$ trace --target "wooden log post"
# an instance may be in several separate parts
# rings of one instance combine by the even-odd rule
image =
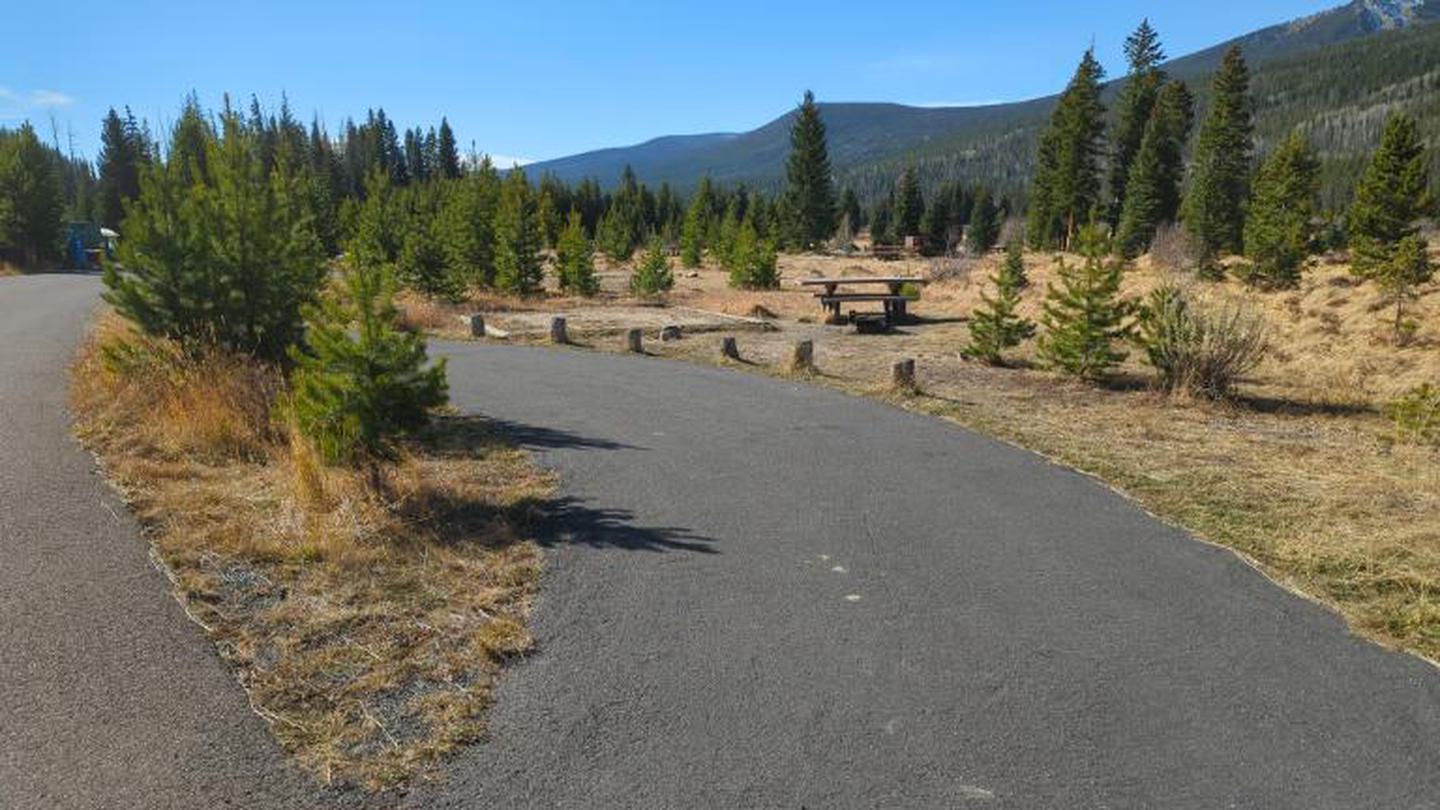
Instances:
[[[682,335],[680,326],[676,325],[667,325],[662,327],[660,335],[662,341],[667,342],[681,339]]]
[[[740,361],[740,355],[738,349],[737,339],[732,336],[727,336],[721,338],[720,349],[720,353],[722,357],[732,360]]]
[[[892,382],[895,390],[907,393],[913,393],[918,391],[915,374],[915,359],[907,358],[896,362],[892,367]]]
[[[567,323],[564,317],[557,316],[552,318],[550,328],[550,339],[553,344],[566,344],[569,342],[567,330]]]
[[[643,330],[638,328],[633,328],[627,331],[627,348],[629,352],[644,354],[643,343]]]
[[[803,372],[815,370],[814,359],[814,345],[812,340],[802,340],[793,345],[789,369],[793,372]]]
[[[479,314],[471,314],[468,319],[470,333],[472,337],[484,337],[486,333],[483,315]]]

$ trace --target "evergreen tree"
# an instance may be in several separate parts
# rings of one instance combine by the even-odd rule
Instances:
[[[403,223],[400,249],[396,264],[397,277],[408,287],[428,296],[455,300],[465,291],[465,284],[458,274],[448,273],[442,218],[445,189],[436,183],[412,187],[408,191],[408,206]]]
[[[596,240],[601,250],[613,261],[622,262],[630,259],[643,238],[644,214],[644,204],[642,192],[637,182],[632,168],[628,165],[624,168],[621,181],[601,219],[597,229]]]
[[[729,282],[732,287],[747,289],[776,289],[780,282],[776,251],[773,243],[761,240],[751,219],[746,218],[738,227],[729,250],[725,254],[724,264],[729,274]]]
[[[681,263],[688,268],[698,268],[701,264],[714,203],[713,189],[709,176],[704,176],[701,180],[687,207],[681,233]]]
[[[981,255],[989,252],[998,241],[1001,224],[999,212],[988,189],[982,187],[976,192],[966,232],[967,246],[972,254]]]
[[[1040,355],[1051,366],[1067,374],[1088,380],[1099,380],[1114,365],[1127,356],[1115,346],[1128,334],[1123,322],[1128,308],[1118,298],[1124,264],[1106,259],[1110,249],[1102,233],[1093,225],[1077,234],[1077,245],[1084,258],[1080,266],[1071,265],[1062,258],[1058,260],[1056,281],[1048,285],[1042,321],[1046,329],[1038,344]]]
[[[865,224],[861,207],[855,192],[848,188],[842,193],[839,210],[841,217],[848,217],[852,233],[859,232]]]
[[[501,182],[488,156],[475,171],[448,185],[439,217],[439,243],[443,252],[447,275],[458,288],[494,286],[495,280],[495,221]]]
[[[670,290],[673,286],[673,275],[662,243],[657,236],[651,239],[648,247],[631,276],[630,285],[632,293],[643,296],[656,295]]]
[[[912,164],[906,168],[901,175],[895,192],[894,211],[892,223],[893,235],[897,241],[903,242],[906,237],[920,235],[925,206],[915,168]]]
[[[1395,245],[1386,262],[1372,270],[1372,276],[1394,303],[1394,339],[1397,344],[1405,344],[1418,328],[1418,324],[1407,319],[1405,313],[1405,304],[1416,297],[1416,287],[1431,280],[1435,271],[1428,258],[1428,243],[1416,233],[1402,238]]]
[[[1151,120],[1161,87],[1165,81],[1165,73],[1158,66],[1166,59],[1157,34],[1146,18],[1125,41],[1124,51],[1130,71],[1117,101],[1117,116],[1112,129],[1112,151],[1109,180],[1110,200],[1107,209],[1107,219],[1113,225],[1118,225],[1123,210],[1132,164],[1141,147],[1143,138]]]
[[[1419,232],[1419,220],[1433,213],[1435,202],[1429,188],[1428,164],[1425,146],[1420,140],[1415,119],[1403,114],[1395,114],[1387,122],[1380,143],[1359,184],[1348,218],[1353,272],[1362,277],[1375,277],[1390,272],[1401,242]]]
[[[599,291],[599,281],[594,272],[592,248],[589,240],[586,236],[579,211],[571,210],[566,226],[559,236],[556,251],[559,286],[567,292],[590,297]]]
[[[300,309],[314,299],[327,271],[313,228],[303,173],[286,151],[279,151],[273,169],[267,173],[255,157],[256,136],[232,111],[223,117],[224,133],[218,140],[212,135],[204,147],[209,184],[186,183],[191,172],[177,162],[182,156],[173,149],[168,162],[142,170],[141,194],[131,205],[117,263],[106,267],[104,299],[148,334],[168,336],[189,344],[206,344],[274,359],[280,357],[301,335]]]
[[[98,196],[96,215],[101,225],[118,229],[124,216],[123,203],[139,195],[139,172],[145,157],[145,144],[139,140],[140,134],[132,119],[127,123],[111,107],[102,125]]]
[[[436,171],[441,178],[452,179],[462,176],[459,155],[453,131],[448,123],[447,119],[442,117],[437,140],[435,162]]]
[[[1240,252],[1243,247],[1243,230],[1252,162],[1253,144],[1252,104],[1249,92],[1249,70],[1238,45],[1227,51],[1213,81],[1209,111],[1201,128],[1193,159],[1193,177],[1190,191],[1184,203],[1183,219],[1188,229],[1196,238],[1208,268],[1213,267],[1213,259],[1223,252]]]
[[[1091,219],[1100,198],[1100,162],[1104,129],[1104,109],[1100,97],[1104,68],[1094,59],[1093,50],[1087,50],[1067,88],[1061,96],[1045,133],[1041,136],[1030,202],[1028,235],[1036,248],[1068,247],[1077,231]]]
[[[790,136],[791,149],[786,166],[788,186],[786,192],[794,225],[797,244],[804,249],[812,249],[828,240],[834,233],[836,221],[835,196],[826,141],[826,129],[812,92],[807,90],[796,113]]]
[[[1133,258],[1147,251],[1160,225],[1175,221],[1180,204],[1180,188],[1184,173],[1183,150],[1193,122],[1193,96],[1183,82],[1169,82],[1162,87],[1130,171],[1116,239],[1117,249],[1124,258]]]
[[[28,121],[12,136],[0,143],[0,202],[0,246],[14,246],[24,254],[27,265],[36,266],[42,258],[55,256],[60,246],[61,219],[64,209],[63,189],[55,155],[41,144]]]
[[[876,204],[868,220],[871,242],[874,247],[893,243],[895,241],[892,220],[895,200],[893,192],[888,197]]]
[[[1245,228],[1246,255],[1255,263],[1247,281],[1268,288],[1294,287],[1299,282],[1302,263],[1311,251],[1314,202],[1318,192],[1320,164],[1305,138],[1297,132],[1291,135],[1262,166],[1255,179],[1254,194]]]
[[[365,185],[366,195],[359,211],[354,235],[348,246],[349,257],[353,262],[366,265],[392,265],[398,260],[404,238],[403,226],[404,215],[388,172],[377,168],[371,171]]]
[[[950,233],[949,229],[951,197],[938,193],[923,214],[920,230],[925,237],[924,252],[928,255],[943,255],[948,253],[950,248]]]
[[[1007,249],[1006,257],[1000,268],[990,279],[996,290],[995,298],[981,292],[982,305],[973,312],[970,321],[970,341],[963,351],[964,355],[994,365],[1001,364],[1003,351],[1018,345],[1035,333],[1035,324],[1017,314],[1021,290],[1028,285],[1023,259],[1023,251],[1019,242],[1012,242]]]
[[[387,264],[350,264],[344,269],[340,288],[324,299],[322,306],[307,308],[306,319],[309,327],[303,348],[292,348],[291,355],[296,365],[292,374],[293,412],[298,430],[313,441],[323,457],[329,464],[366,464],[370,467],[373,487],[380,489],[379,462],[395,458],[394,437],[426,424],[429,410],[446,403],[447,389],[444,359],[427,365],[424,336],[400,329],[393,301],[394,281]]]
[[[543,272],[539,256],[541,245],[537,208],[530,185],[522,168],[515,166],[503,181],[495,223],[495,248],[496,286],[503,291],[516,294],[531,294],[540,288]]]

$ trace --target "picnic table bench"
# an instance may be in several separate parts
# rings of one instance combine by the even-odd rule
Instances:
[[[885,277],[857,276],[858,277],[805,279],[800,281],[801,286],[823,287],[822,291],[815,294],[829,315],[827,319],[833,323],[845,322],[841,315],[841,304],[868,302],[883,304],[883,325],[889,327],[906,317],[909,298],[901,293],[906,284],[923,285],[928,283],[928,279],[915,277],[889,276]],[[869,285],[886,287],[886,292],[840,292],[840,287],[849,285],[862,286]]]

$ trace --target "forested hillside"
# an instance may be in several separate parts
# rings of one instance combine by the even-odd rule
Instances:
[[[1410,110],[1422,123],[1424,137],[1433,142],[1439,134],[1440,26],[1427,24],[1440,17],[1440,4],[1377,2],[1371,0],[1263,30],[1165,64],[1168,73],[1189,83],[1204,109],[1209,76],[1226,47],[1239,43],[1254,71],[1257,137],[1262,152],[1296,126],[1311,136],[1324,161],[1323,203],[1331,207],[1347,197],[1367,149],[1373,148],[1385,113],[1398,106]],[[1038,133],[1054,106],[1054,96],[1019,103],[969,108],[918,108],[892,104],[822,103],[839,187],[854,189],[864,204],[890,191],[903,168],[914,163],[923,185],[932,190],[947,180],[987,185],[1018,206],[1029,182]],[[704,173],[723,184],[743,182],[768,191],[779,187],[792,112],[750,132],[659,139],[634,147],[604,150],[529,166],[532,177],[549,173],[568,183],[592,176],[607,188],[616,183],[625,164],[632,165],[639,179],[655,185],[666,181],[683,193]],[[1123,82],[1114,80],[1106,87],[1105,100],[1111,105]]]

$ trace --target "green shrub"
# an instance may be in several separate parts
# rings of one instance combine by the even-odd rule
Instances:
[[[1440,387],[1426,383],[1412,389],[1391,404],[1388,411],[1395,426],[1397,435],[1401,440],[1419,444],[1440,445]]]
[[[1262,318],[1243,305],[1230,301],[1217,305],[1204,304],[1181,287],[1167,285],[1152,291],[1138,312],[1138,340],[1145,351],[1149,362],[1160,373],[1160,384],[1164,390],[1218,399],[1228,395],[1239,378],[1258,364],[1267,348],[1266,329]]]

